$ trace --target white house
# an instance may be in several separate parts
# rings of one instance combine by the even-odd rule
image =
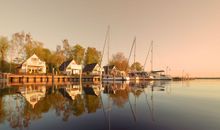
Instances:
[[[82,65],[75,64],[77,63],[73,60],[69,60],[67,61],[66,61],[60,65],[59,69],[61,73],[69,75],[78,74],[82,73]]]
[[[93,64],[88,64],[84,67],[83,72],[85,74],[98,75],[102,74],[103,70],[98,63],[91,63]]]
[[[46,73],[46,64],[43,60],[42,62],[37,55],[33,54],[33,55],[22,63],[18,68],[18,72],[21,73],[26,73],[33,74],[35,73],[42,74]]]

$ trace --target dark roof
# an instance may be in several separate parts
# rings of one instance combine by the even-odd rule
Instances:
[[[68,99],[72,100],[71,96],[68,94],[65,88],[61,88],[57,90],[62,94],[62,95]]]
[[[110,72],[115,66],[116,65],[110,65],[108,66],[103,66],[105,72],[108,72],[108,68]]]
[[[93,64],[88,64],[84,67],[83,72],[92,72],[97,64],[98,63],[91,63]]]
[[[93,88],[91,87],[83,87],[83,89],[86,95],[93,95],[97,96]]]
[[[159,70],[155,71],[151,71],[151,73],[154,73],[165,72],[164,70]]]
[[[64,62],[60,65],[59,69],[60,71],[64,71],[69,64],[70,64],[72,60],[69,60]]]
[[[20,64],[17,64],[15,65],[17,69],[18,69],[22,68],[22,64],[24,63]]]

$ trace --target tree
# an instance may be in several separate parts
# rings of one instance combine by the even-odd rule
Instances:
[[[86,51],[85,56],[84,64],[86,65],[87,64],[96,63],[100,63],[101,53],[100,51],[96,50],[96,48],[88,47]]]
[[[26,54],[25,54],[26,52],[24,50],[24,46],[27,41],[30,42],[31,40],[31,35],[29,34],[27,34],[23,32],[19,33],[14,33],[12,36],[11,44],[12,48],[11,48],[13,52],[16,57],[12,60],[14,60],[14,62],[19,63],[26,59]]]
[[[122,52],[119,52],[113,55],[111,60],[110,61],[110,65],[115,65],[117,69],[118,68],[120,71],[124,71],[127,72],[128,70],[128,65],[129,67],[128,62],[128,60],[127,59]]]
[[[56,70],[59,71],[59,66],[66,60],[65,55],[63,50],[62,50],[60,45],[57,45],[57,49],[56,52],[53,53],[51,57],[51,63],[53,67],[55,67]]]
[[[138,62],[136,62],[132,64],[130,68],[132,71],[143,71],[143,66]]]
[[[63,42],[63,51],[66,58],[68,61],[71,57],[71,47],[68,40],[66,39],[65,39],[61,42]]]
[[[4,36],[0,37],[0,47],[1,61],[1,70],[4,71],[4,65],[6,54],[9,48],[9,42],[7,37],[2,37]]]
[[[43,43],[41,42],[35,41],[31,41],[33,42],[28,42],[24,44],[25,54],[26,58],[28,58],[34,54],[36,54],[38,57],[43,58],[43,51],[44,47],[43,49]]]
[[[77,64],[81,64],[83,60],[84,56],[85,48],[84,49],[81,45],[77,44],[74,46],[73,46],[72,50],[72,54],[73,58]]]

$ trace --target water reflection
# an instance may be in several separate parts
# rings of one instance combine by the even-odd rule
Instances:
[[[168,128],[161,121],[167,113],[163,113],[166,109],[161,108],[166,108],[166,104],[163,102],[172,102],[169,104],[178,103],[180,102],[175,102],[175,98],[179,98],[178,96],[172,95],[171,90],[172,82],[162,81],[151,81],[147,82],[140,82],[136,83],[132,82],[110,82],[102,84],[72,84],[47,86],[45,85],[31,85],[21,86],[5,87],[0,90],[0,128],[9,129],[38,129],[39,124],[43,127],[47,123],[42,120],[49,120],[62,119],[58,120],[56,125],[50,127],[54,129],[62,129],[55,126],[66,122],[66,128],[71,129],[73,125],[79,129],[89,129],[92,127],[96,129],[144,129],[148,128],[153,129],[157,129]],[[88,121],[97,123],[101,125],[97,125],[82,125],[85,121],[88,122]],[[179,88],[183,87],[181,83],[179,83]],[[173,124],[169,124],[174,128]],[[98,122],[102,120],[101,124]],[[169,97],[173,96],[173,98]]]
[[[124,83],[119,82],[119,83],[92,84],[81,84],[83,85],[76,84],[72,84],[56,86],[35,85],[17,86],[13,86],[14,91],[11,94],[10,90],[13,87],[6,88],[1,90],[0,103],[0,122],[8,121],[11,128],[17,128],[21,129],[24,128],[28,128],[32,121],[37,120],[43,118],[43,114],[48,112],[52,110],[56,110],[54,114],[58,117],[61,117],[63,121],[67,121],[72,116],[79,117],[91,113],[96,113],[97,109],[98,110],[102,108],[106,119],[106,112],[111,109],[110,106],[115,106],[122,108],[129,102],[133,114],[134,116],[134,112],[129,97],[129,93],[133,93],[134,97],[139,97],[141,93],[145,92],[144,89],[150,86],[153,88],[162,87],[156,84],[158,82],[146,82],[137,84],[135,83]],[[102,93],[108,97],[106,98],[102,97]],[[109,100],[113,103],[109,106]],[[108,105],[104,105],[107,101]],[[8,88],[8,91],[3,91]]]
[[[35,107],[36,103],[37,103],[42,99],[45,97],[46,93],[46,86],[42,86],[28,85],[29,86],[25,86],[19,87],[19,90],[18,90],[20,93],[32,107],[33,108]]]

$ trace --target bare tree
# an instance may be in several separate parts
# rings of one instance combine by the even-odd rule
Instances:
[[[9,42],[7,37],[2,37],[4,36],[0,37],[0,46],[1,60],[1,70],[4,71],[4,65],[6,54],[9,48]]]

